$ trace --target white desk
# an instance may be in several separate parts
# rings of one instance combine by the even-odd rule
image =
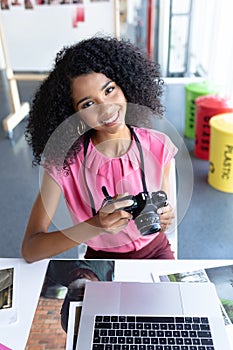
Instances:
[[[197,269],[201,269],[209,267],[213,267],[225,265],[233,265],[233,260],[170,260],[120,260],[116,262],[115,271],[115,280],[120,281],[129,281],[136,282],[134,281],[148,282],[152,282],[152,272],[160,275],[170,273],[183,272],[192,271]]]
[[[49,260],[45,260],[31,264],[26,263],[23,259],[0,259],[0,269],[11,267],[15,268],[16,277],[16,281],[17,315],[17,321],[9,325],[0,325],[0,343],[8,347],[13,350],[21,350],[25,348],[29,333],[39,298],[47,267]]]
[[[12,267],[16,267],[17,277],[16,285],[18,300],[18,321],[10,325],[0,326],[0,342],[13,350],[20,350],[24,349],[26,344],[37,305],[47,267],[49,260],[43,260],[43,261],[31,264],[27,264],[23,259],[0,259],[0,269],[11,266]],[[233,261],[215,260],[210,261],[206,260],[176,260],[172,261],[150,260],[118,260],[115,264],[115,281],[128,281],[153,282],[152,277],[152,273],[159,275],[163,274],[190,271],[211,267],[225,265],[232,265]],[[233,350],[233,327],[231,324],[227,329]]]

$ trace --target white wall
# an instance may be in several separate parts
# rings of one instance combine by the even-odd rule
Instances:
[[[5,68],[5,64],[3,56],[2,48],[0,44],[0,70],[4,69]]]
[[[34,5],[34,10],[27,10],[22,6],[11,6],[9,10],[0,10],[0,18],[9,64],[14,71],[48,71],[52,65],[56,54],[62,47],[73,43],[93,35],[99,32],[106,34],[115,34],[115,25],[114,0],[92,2],[89,0],[84,0],[82,5]],[[72,23],[72,19],[75,14],[78,7],[84,7],[85,15],[85,22],[79,22],[77,28],[73,28]],[[0,68],[5,67],[1,50],[0,48]]]

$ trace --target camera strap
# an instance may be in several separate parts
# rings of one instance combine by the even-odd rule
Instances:
[[[145,177],[144,164],[144,158],[142,149],[141,144],[133,128],[129,125],[127,125],[131,133],[131,138],[135,137],[134,138],[134,139],[138,148],[140,156],[140,161],[141,165],[140,169],[141,171],[141,175],[143,188],[143,192],[148,193],[146,183]]]
[[[86,137],[84,141],[84,155],[83,170],[83,174],[85,183],[88,193],[91,205],[93,217],[97,214],[95,207],[94,199],[90,189],[87,182],[86,173],[86,157],[88,148],[90,141],[90,132],[87,132]],[[137,136],[132,126],[128,125],[126,126],[130,129],[131,137],[131,141],[134,137],[136,144],[139,151],[140,159],[141,166],[140,167],[142,183],[143,188],[143,192],[148,193],[145,179],[144,164],[144,158],[142,149],[140,141]]]

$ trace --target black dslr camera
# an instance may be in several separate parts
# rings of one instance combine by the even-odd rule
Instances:
[[[130,199],[134,202],[130,207],[120,208],[130,213],[134,220],[136,225],[142,236],[143,236],[155,233],[161,230],[160,220],[157,211],[160,208],[168,205],[167,196],[164,191],[158,191],[150,193],[146,192],[141,192],[136,195],[130,195],[120,199],[116,201],[120,201]],[[113,200],[108,194],[106,188],[102,188],[103,192],[106,196],[106,200]]]

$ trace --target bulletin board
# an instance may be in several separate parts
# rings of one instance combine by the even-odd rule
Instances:
[[[1,0],[0,18],[9,64],[13,71],[22,72],[28,71],[33,72],[41,72],[50,70],[52,64],[56,54],[62,47],[99,33],[114,35],[118,36],[117,1],[115,0],[13,0]],[[8,2],[8,8],[3,4]],[[14,4],[15,2],[20,4]]]
[[[45,78],[47,72],[51,70],[57,52],[65,46],[68,46],[81,40],[97,34],[103,34],[119,37],[119,25],[120,21],[119,0],[1,0],[0,19],[0,43],[2,55],[1,56],[5,64],[6,72],[9,85],[9,90],[12,113],[3,119],[3,128],[9,138],[13,138],[13,130],[23,118],[29,114],[30,107],[28,102],[21,104],[17,84],[17,80],[41,80]]]

